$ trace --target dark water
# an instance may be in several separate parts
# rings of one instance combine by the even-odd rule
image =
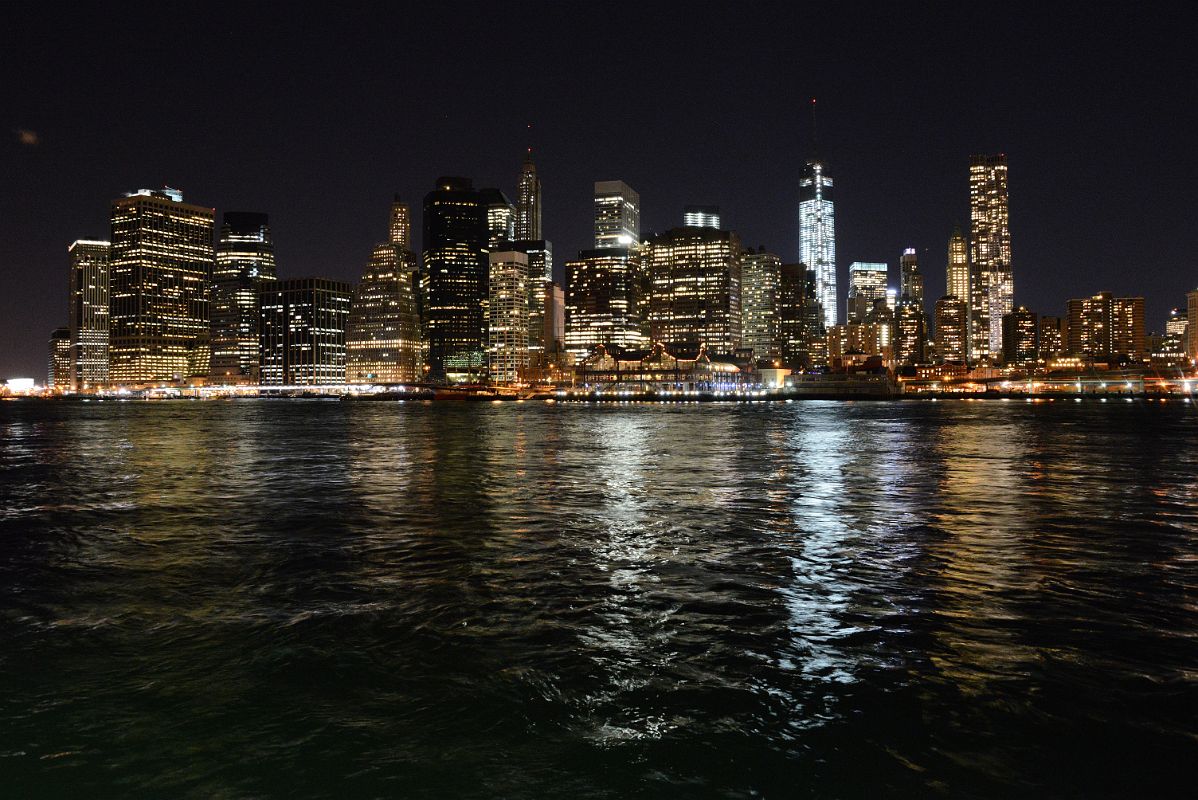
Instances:
[[[690,797],[1192,797],[1198,772],[1198,416],[1185,405],[920,403],[661,406],[424,405],[266,401],[238,403],[0,404],[0,792],[2,796],[559,798]]]

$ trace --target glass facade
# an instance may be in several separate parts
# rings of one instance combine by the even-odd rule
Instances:
[[[415,257],[396,243],[378,244],[374,249],[359,284],[354,291],[346,328],[346,382],[353,384],[400,384],[418,382],[422,376],[419,321],[414,281]]]
[[[757,252],[749,251],[742,256],[742,296],[741,301],[742,323],[741,348],[751,348],[755,359],[775,359],[781,356],[777,306],[782,265],[781,258],[760,248]]]
[[[650,239],[646,250],[646,268],[650,282],[649,324],[652,343],[662,343],[669,350],[695,350],[704,346],[712,354],[732,354],[741,344],[741,250],[739,238],[735,233],[707,228],[677,228]]]
[[[869,314],[873,311],[876,301],[887,301],[888,264],[880,262],[853,262],[849,268],[849,283],[847,303],[847,315],[850,324],[861,324],[866,322]]]
[[[578,357],[586,357],[597,345],[613,345],[634,349],[644,346],[641,293],[643,285],[641,263],[637,249],[612,247],[581,252],[577,260],[566,263],[565,312],[565,348]]]
[[[260,306],[261,289],[276,279],[276,267],[268,215],[257,213],[228,212],[224,214],[216,251],[211,296],[211,377],[214,382],[229,384],[258,384]]]
[[[995,356],[1001,351],[1002,317],[1013,309],[1013,286],[1008,201],[1008,168],[1005,154],[972,156],[970,161],[971,279],[971,301],[973,317],[973,345],[975,358]]]
[[[594,229],[596,249],[634,247],[640,243],[640,205],[639,194],[622,181],[599,181],[594,184]]]
[[[719,206],[703,206],[691,205],[684,208],[683,223],[684,227],[700,227],[721,229],[721,219]]]
[[[799,260],[816,272],[816,296],[822,306],[825,327],[838,323],[838,312],[833,182],[820,161],[808,161],[800,183],[799,228]]]
[[[542,229],[542,214],[541,185],[530,150],[526,155],[518,185],[514,235],[508,235],[507,240],[539,240],[543,238]]]
[[[317,278],[272,281],[263,289],[261,298],[262,318],[260,333],[260,383],[265,386],[332,385],[346,383],[346,331],[353,288],[347,283]]]

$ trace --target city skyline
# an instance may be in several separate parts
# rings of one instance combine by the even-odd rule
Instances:
[[[877,14],[851,13],[818,48],[827,58],[802,71],[779,60],[778,16],[751,10],[743,21],[762,37],[759,48],[701,88],[686,86],[647,52],[634,56],[619,77],[645,94],[666,91],[663,103],[630,97],[627,108],[600,119],[573,119],[596,96],[573,80],[596,68],[596,57],[570,63],[579,43],[550,38],[542,57],[566,72],[533,80],[522,106],[499,118],[475,102],[483,88],[463,65],[428,62],[429,46],[417,44],[404,65],[425,65],[401,84],[430,115],[393,127],[356,96],[396,74],[391,68],[334,101],[336,124],[309,126],[311,99],[339,93],[344,72],[318,51],[309,69],[329,69],[329,80],[303,86],[284,85],[271,64],[253,60],[266,112],[256,123],[229,127],[196,115],[215,94],[238,108],[245,102],[220,91],[244,62],[238,30],[197,22],[195,42],[183,42],[152,27],[128,48],[86,39],[88,15],[66,24],[52,12],[27,16],[26,32],[49,30],[97,57],[97,74],[137,62],[128,53],[172,53],[178,63],[215,63],[213,74],[164,67],[164,76],[137,73],[113,100],[114,132],[69,123],[46,100],[71,109],[100,111],[86,96],[96,78],[50,64],[19,41],[9,47],[30,79],[12,90],[10,130],[34,131],[33,138],[11,136],[2,153],[12,181],[0,208],[0,234],[7,243],[7,284],[0,316],[0,371],[40,376],[48,330],[66,323],[66,247],[76,239],[108,240],[105,203],[140,186],[178,185],[190,201],[226,210],[269,213],[281,279],[317,276],[354,282],[378,238],[377,211],[397,191],[419,212],[419,199],[438,175],[468,175],[477,187],[498,186],[514,198],[522,155],[530,145],[544,189],[544,235],[559,251],[554,277],[562,280],[564,263],[591,246],[591,186],[596,180],[621,179],[640,192],[644,234],[674,228],[686,204],[720,205],[724,227],[738,232],[746,248],[762,245],[788,262],[797,258],[799,177],[810,152],[806,102],[820,98],[820,149],[836,182],[837,277],[844,282],[851,261],[886,261],[895,272],[901,247],[916,246],[926,284],[925,313],[944,292],[944,256],[954,224],[969,229],[963,160],[976,153],[1009,154],[1017,303],[1043,315],[1064,315],[1067,300],[1102,292],[1146,297],[1147,329],[1163,332],[1165,316],[1198,282],[1187,255],[1194,247],[1193,204],[1185,190],[1187,152],[1170,128],[1153,122],[1177,82],[1169,48],[1152,64],[1134,61],[1134,52],[1159,34],[1160,20],[1141,19],[1124,28],[1098,15],[1076,29],[1073,49],[1049,52],[1050,33],[1074,21],[1066,12],[1044,11],[991,22],[996,42],[1021,42],[1021,62],[996,66],[950,36],[982,22],[979,13],[966,10],[949,22],[927,9]],[[626,46],[635,55],[667,21],[650,10]],[[876,45],[875,55],[854,61],[832,55],[849,37]],[[915,55],[895,68],[890,56],[906,43],[941,42],[936,54]],[[482,33],[474,23],[421,10],[416,21],[428,27],[458,21],[468,33]],[[179,78],[185,91],[154,104],[166,76]],[[1118,199],[1129,192],[1145,198],[1148,206],[1129,216]],[[698,25],[683,24],[679,34],[690,46],[709,38]],[[305,34],[280,20],[281,41],[302,42]],[[531,24],[547,30],[565,23],[548,12]],[[1034,96],[1023,89],[1032,74],[1047,76]],[[1115,37],[1130,43],[1125,56],[1104,47]],[[829,30],[834,22],[814,15],[808,25]],[[330,41],[345,35],[349,20],[327,32]],[[1134,159],[1111,159],[1134,141]],[[729,123],[758,117],[765,129]],[[1084,202],[1064,202],[1062,184]]]

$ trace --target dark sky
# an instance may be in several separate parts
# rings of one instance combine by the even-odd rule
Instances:
[[[389,201],[397,191],[417,208],[438,175],[459,174],[514,194],[529,125],[544,188],[546,236],[554,242],[557,266],[591,243],[591,182],[623,178],[641,193],[645,230],[673,227],[686,203],[720,204],[726,226],[791,260],[797,256],[797,179],[810,147],[809,97],[819,97],[821,149],[836,183],[838,266],[843,277],[851,260],[896,262],[904,246],[918,247],[931,299],[943,294],[946,244],[954,222],[967,223],[967,162],[973,152],[1005,152],[1009,156],[1015,300],[1041,313],[1063,313],[1066,299],[1103,290],[1146,296],[1150,330],[1198,284],[1198,94],[1197,15],[1185,4],[1100,10],[1096,4],[843,4],[825,2],[774,7],[747,3],[397,4],[307,12],[298,4],[190,4],[99,4],[92,10],[24,3],[7,7],[0,31],[0,134],[0,376],[44,376],[48,333],[66,320],[66,247],[74,238],[107,238],[108,201],[127,190],[166,184],[182,189],[188,202],[271,215],[281,277],[321,275],[355,281],[374,243],[385,238]]]

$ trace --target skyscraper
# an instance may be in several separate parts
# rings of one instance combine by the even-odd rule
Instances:
[[[399,247],[402,253],[412,251],[411,234],[411,216],[410,207],[402,201],[397,193],[392,202],[389,229],[389,242]]]
[[[707,205],[689,205],[684,208],[684,217],[683,226],[688,227],[703,227],[721,229],[721,219],[719,207]]]
[[[815,292],[815,272],[803,264],[785,264],[781,266],[776,304],[778,335],[783,363],[787,368],[802,369],[821,362],[827,352],[819,345],[823,328],[824,314]]]
[[[489,257],[488,348],[488,369],[491,382],[501,385],[511,385],[525,380],[529,366],[528,256],[523,252],[507,250],[490,252]]]
[[[529,327],[528,341],[530,364],[539,370],[543,366],[542,360],[546,345],[544,337],[544,320],[546,293],[549,285],[552,281],[553,265],[552,243],[546,240],[519,240],[503,242],[496,245],[497,250],[521,252],[527,256],[528,323]]]
[[[643,321],[640,317],[642,279],[641,262],[636,248],[608,248],[582,251],[577,259],[566,263],[565,311],[565,348],[577,356],[586,357],[596,345],[616,345],[626,348],[639,348],[645,344],[642,335]]]
[[[69,246],[70,269],[69,286],[69,337],[70,345],[69,384],[74,391],[93,389],[107,382],[109,354],[110,243],[106,241],[77,240]]]
[[[437,380],[479,380],[485,371],[486,329],[484,310],[489,290],[487,275],[487,255],[488,243],[486,211],[482,198],[468,178],[444,177],[438,179],[436,188],[424,197],[423,265],[428,286],[424,317],[430,377]]]
[[[893,350],[895,362],[899,364],[921,364],[925,359],[926,335],[926,325],[923,311],[911,298],[907,297],[899,301],[894,318]]]
[[[800,184],[799,227],[799,260],[816,272],[816,295],[823,308],[825,327],[838,323],[838,309],[833,188],[832,178],[827,174],[823,162],[817,159],[807,161]]]
[[[542,240],[542,204],[541,185],[532,156],[531,147],[526,154],[518,186],[514,238],[518,240]]]
[[[710,353],[732,353],[741,344],[741,249],[739,237],[735,233],[715,229],[682,227],[650,238],[647,247],[646,268],[651,281],[650,308],[650,333],[653,343],[661,343],[667,347],[696,350],[704,345]]]
[[[1134,361],[1143,359],[1147,351],[1145,330],[1144,297],[1115,297],[1109,292],[1101,292],[1088,298],[1072,299],[1068,301],[1068,348],[1070,355],[1090,357],[1099,360],[1108,360],[1118,357],[1125,357]]]
[[[143,189],[111,203],[110,300],[110,383],[132,385],[181,380],[208,375],[210,363],[209,328],[209,290],[213,269],[213,209],[184,203],[180,191],[166,188],[158,190]]]
[[[742,257],[742,296],[741,301],[742,323],[742,348],[751,348],[755,358],[761,359],[781,357],[778,325],[777,302],[782,265],[781,258],[760,248],[756,251],[747,251]]]
[[[904,297],[909,298],[922,310],[924,306],[924,288],[923,279],[918,266],[918,258],[914,248],[906,248],[900,259],[900,300]]]
[[[419,317],[417,312],[416,289],[413,280],[415,257],[398,244],[386,243],[375,246],[361,279],[353,294],[346,326],[346,382],[353,384],[399,384],[416,382],[421,378]]]
[[[1003,343],[1002,354],[1004,364],[1008,366],[1026,366],[1033,363],[1038,359],[1041,348],[1040,342],[1038,316],[1024,307],[1020,307],[1003,316]]]
[[[332,385],[345,383],[346,369],[345,336],[353,288],[347,283],[319,278],[270,281],[264,285],[261,298],[262,320],[260,331],[260,384],[265,385]]]
[[[937,353],[942,362],[957,363],[966,363],[968,348],[968,306],[964,300],[954,295],[946,295],[938,300],[935,305],[935,340]]]
[[[1186,330],[1186,354],[1192,362],[1198,359],[1198,289],[1186,293],[1187,303],[1187,316],[1189,323]]]
[[[1005,154],[972,156],[970,162],[970,198],[972,283],[971,288],[971,302],[973,307],[975,356],[997,356],[1001,349],[1002,317],[1013,309],[1013,287],[1008,202],[1008,168]]]
[[[225,212],[216,251],[211,294],[211,377],[215,382],[225,384],[256,384],[258,380],[261,311],[260,296],[263,286],[277,279],[276,268],[268,215],[259,213]]]
[[[58,391],[66,391],[71,389],[70,377],[71,373],[70,359],[71,355],[71,344],[70,329],[65,327],[54,329],[49,340],[46,388]]]
[[[595,248],[600,249],[616,247],[626,248],[640,244],[640,203],[639,194],[622,181],[599,181],[594,183],[594,218]]]
[[[876,301],[881,300],[885,301],[887,297],[888,264],[880,262],[853,262],[849,268],[849,285],[847,303],[847,315],[849,324],[863,324],[874,307]],[[817,285],[817,295],[819,290]]]
[[[958,297],[968,305],[970,294],[970,270],[967,239],[958,225],[954,230],[948,245],[948,258],[946,274],[947,286],[946,295]]]

